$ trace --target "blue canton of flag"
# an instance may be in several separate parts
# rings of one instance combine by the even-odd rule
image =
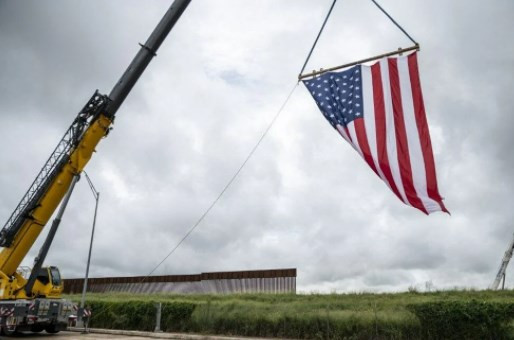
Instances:
[[[341,72],[329,72],[315,78],[303,81],[311,93],[321,111],[335,129],[337,124],[345,126],[354,120],[363,117],[362,81],[361,74],[361,66],[359,65]]]

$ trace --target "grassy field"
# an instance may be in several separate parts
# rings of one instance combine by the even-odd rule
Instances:
[[[163,329],[169,331],[179,331],[210,334],[297,338],[342,339],[407,339],[428,338],[433,339],[460,338],[491,339],[514,338],[514,291],[443,291],[428,293],[411,292],[388,294],[358,293],[352,294],[340,294],[276,295],[270,294],[246,295],[181,295],[161,294],[145,295],[123,294],[88,294],[88,303],[92,306],[94,315],[90,326],[100,327],[153,330],[155,317],[154,302],[163,302]],[[78,301],[81,297],[74,295],[71,299]]]

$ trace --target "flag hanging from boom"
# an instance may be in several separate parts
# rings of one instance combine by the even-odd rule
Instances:
[[[417,52],[406,56],[382,59],[372,66],[358,65],[340,72],[328,72],[314,78],[303,81],[321,111],[329,122],[340,134],[363,158],[370,167],[386,184],[401,201],[422,211],[427,214],[437,211],[448,212],[438,191],[434,159],[421,89],[417,61]]]

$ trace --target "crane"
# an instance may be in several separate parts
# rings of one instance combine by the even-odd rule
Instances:
[[[63,286],[59,269],[53,266],[43,267],[44,261],[59,225],[75,185],[101,139],[106,136],[112,128],[116,113],[127,96],[156,53],[159,47],[187,7],[191,0],[175,0],[144,44],[140,44],[141,47],[119,80],[108,95],[101,94],[97,90],[80,111],[18,204],[0,232],[0,244],[3,248],[0,253],[0,328],[4,334],[9,335],[18,331],[26,331],[55,333],[67,327],[68,323],[77,317],[72,302],[61,298]],[[53,221],[48,234],[41,248],[27,279],[18,268],[58,207],[58,213]]]
[[[490,287],[490,289],[496,290],[499,288],[500,282],[503,280],[502,290],[504,288],[505,280],[506,269],[511,258],[512,258],[514,250],[514,234],[513,237],[510,242],[508,247],[504,254],[497,274],[493,282]]]

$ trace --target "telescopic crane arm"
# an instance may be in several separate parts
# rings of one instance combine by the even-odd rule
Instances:
[[[505,277],[506,270],[509,263],[513,255],[514,249],[514,234],[513,237],[503,257],[497,274],[493,282],[490,287],[491,289],[496,290],[499,288],[500,283]]]
[[[108,96],[96,92],[77,116],[52,154],[0,232],[0,246],[4,247],[0,253],[0,299],[25,298],[22,288],[27,282],[16,271],[70,187],[74,178],[79,175],[87,164],[101,139],[107,135],[111,127],[117,111],[147,66],[155,55],[159,47],[188,5],[191,0],[175,0],[146,42],[141,48]]]

